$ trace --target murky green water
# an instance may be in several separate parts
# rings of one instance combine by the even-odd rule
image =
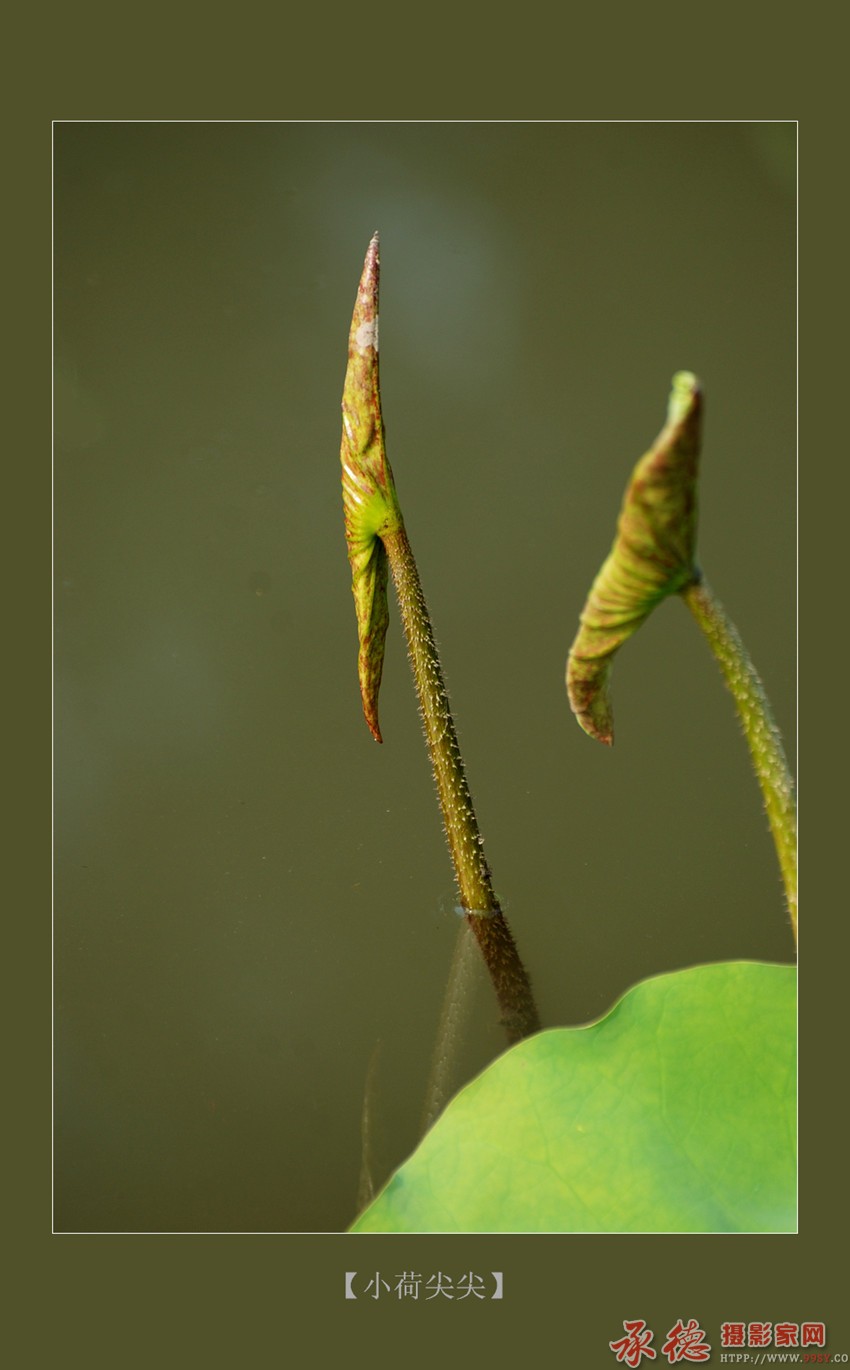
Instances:
[[[354,1217],[361,1156],[361,1104],[372,1052],[380,1039],[372,1146],[379,1170],[396,1164],[414,1146],[456,925],[452,883],[396,616],[391,623],[378,748],[359,715],[355,635],[339,494],[339,408],[351,308],[368,238],[382,235],[381,375],[390,459],[431,608],[490,863],[549,1025],[596,1018],[635,979],[686,964],[732,957],[791,959],[774,854],[729,697],[684,607],[668,602],[622,653],[615,671],[616,748],[594,747],[569,716],[562,668],[586,589],[609,545],[626,476],[661,424],[673,371],[695,369],[708,393],[699,543],[704,567],[751,648],[789,744],[794,726],[795,383],[793,129],[729,124],[425,125],[77,125],[59,126],[56,139],[56,1226],[64,1230],[340,1230]],[[478,993],[463,1069],[478,1069],[502,1044],[485,985]]]

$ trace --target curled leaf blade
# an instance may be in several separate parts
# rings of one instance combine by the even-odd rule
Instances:
[[[697,482],[701,434],[702,400],[698,379],[690,372],[678,372],[673,380],[666,422],[656,441],[635,467],[623,500],[613,547],[593,583],[580,618],[580,627],[570,651],[567,667],[567,690],[571,707],[581,727],[594,738],[610,746],[613,741],[613,714],[608,687],[615,652],[640,626],[662,599],[699,579],[695,559],[697,519]]]
[[[358,671],[364,715],[375,740],[382,741],[378,719],[378,700],[389,617],[387,596],[388,562],[381,536],[398,530],[403,525],[390,466],[386,455],[380,396],[378,352],[379,330],[379,238],[376,232],[369,244],[358,289],[349,335],[348,358],[342,404],[343,421],[341,451],[343,504],[347,548],[351,571],[359,638]]]

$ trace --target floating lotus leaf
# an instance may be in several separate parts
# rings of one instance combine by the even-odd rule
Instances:
[[[588,1027],[546,1030],[511,1048],[454,1098],[422,1143],[353,1226],[352,1232],[515,1232],[610,1233],[783,1232],[795,1230],[796,1170],[796,979],[794,967],[743,961],[701,966],[649,979],[629,990],[603,1019]]]

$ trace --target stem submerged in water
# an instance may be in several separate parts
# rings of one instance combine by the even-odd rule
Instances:
[[[425,1134],[438,1118],[456,1087],[458,1049],[463,1037],[471,1000],[474,994],[474,977],[480,965],[473,930],[465,918],[460,924],[454,948],[437,1030],[422,1119],[421,1134]]]

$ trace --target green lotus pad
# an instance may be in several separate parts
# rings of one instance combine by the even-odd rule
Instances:
[[[629,990],[602,1020],[587,1027],[546,1030],[508,1050],[452,1100],[423,1142],[353,1225],[351,1232],[788,1232],[796,1227],[796,973],[791,965],[733,962],[701,966],[648,979]]]

